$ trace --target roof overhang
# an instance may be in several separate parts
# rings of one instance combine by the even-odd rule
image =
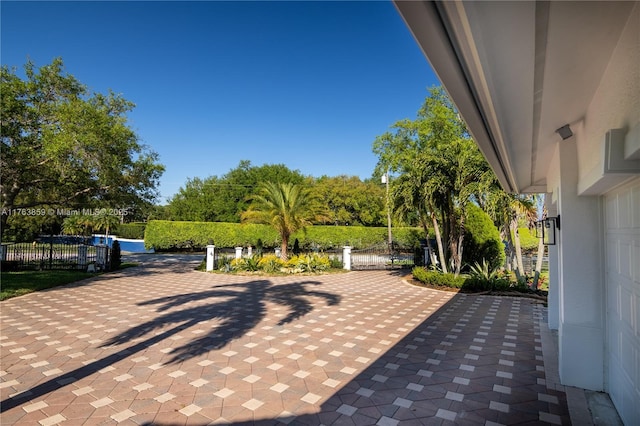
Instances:
[[[546,192],[546,179],[556,144],[562,139],[556,131],[565,125],[577,123],[583,119],[635,2],[462,1],[394,1],[398,10],[467,124],[468,128],[505,190],[512,192]]]

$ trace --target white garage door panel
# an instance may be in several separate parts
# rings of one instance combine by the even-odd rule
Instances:
[[[609,393],[625,424],[640,425],[640,384],[640,178],[627,185],[607,195],[605,199],[605,242],[606,252],[607,336],[606,340],[607,366],[607,385]]]

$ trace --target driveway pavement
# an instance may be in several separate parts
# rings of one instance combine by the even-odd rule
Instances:
[[[280,424],[305,425],[450,425],[571,424],[565,389],[547,376],[556,374],[544,357],[546,308],[536,301],[522,298],[463,295],[414,287],[403,282],[399,276],[383,271],[355,272],[322,276],[265,278],[208,274],[192,271],[202,256],[187,258],[152,256],[143,258],[142,266],[1,302],[0,424],[6,425],[134,425]],[[571,415],[586,415],[580,409]]]

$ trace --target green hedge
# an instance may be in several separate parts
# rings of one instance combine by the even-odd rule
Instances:
[[[147,249],[166,250],[203,249],[211,240],[217,247],[256,246],[260,238],[264,248],[271,248],[279,246],[280,237],[272,227],[267,225],[214,222],[201,222],[167,221],[152,220],[147,225],[144,237]],[[323,250],[335,248],[340,248],[345,245],[350,245],[355,248],[365,248],[387,240],[387,228],[381,227],[341,226],[310,226],[304,231],[297,232],[289,239],[292,246],[297,238],[300,246],[304,250],[315,248]],[[395,242],[404,247],[416,247],[422,237],[422,231],[417,228],[394,228],[392,231]]]
[[[115,228],[111,230],[111,233],[116,235],[121,238],[132,239],[143,239],[145,233],[146,223],[125,223],[123,224],[118,224]]]
[[[531,230],[526,227],[520,227],[518,230],[522,250],[537,250],[538,246],[538,239],[535,233],[535,229]]]
[[[414,267],[412,271],[413,277],[417,280],[423,283],[432,285],[449,287],[454,288],[460,288],[465,284],[466,277],[462,276],[456,276],[451,273],[444,273],[436,271],[430,271],[422,267]]]

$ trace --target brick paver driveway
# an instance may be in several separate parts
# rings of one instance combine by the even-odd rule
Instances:
[[[544,306],[529,299],[458,295],[411,286],[389,272],[354,272],[323,276],[263,278],[207,274],[193,271],[193,263],[169,262],[153,263],[59,288],[15,298],[1,303],[1,424],[6,425],[64,425],[143,424],[152,425],[259,424],[391,425],[436,424],[570,424],[564,393],[547,388],[540,338],[540,322],[545,314]]]

